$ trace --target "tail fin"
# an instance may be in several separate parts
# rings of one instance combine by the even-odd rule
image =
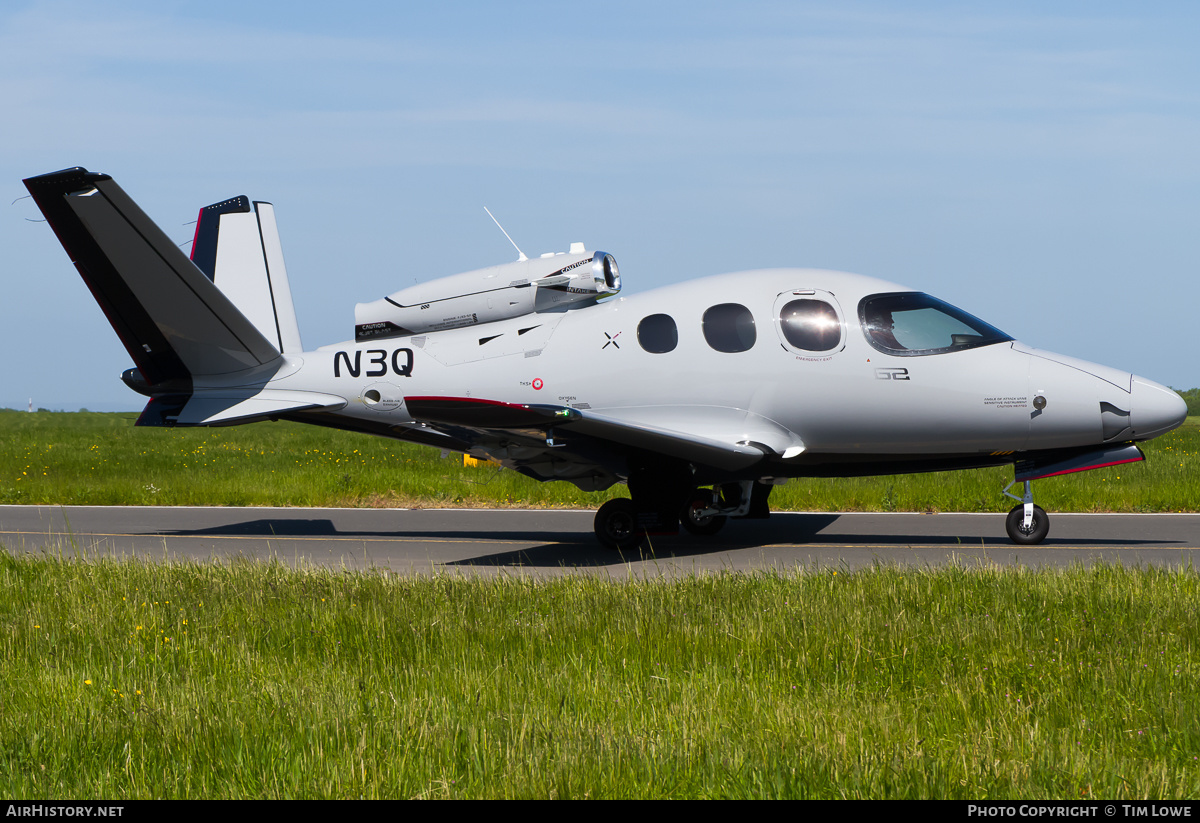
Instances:
[[[299,337],[270,204],[259,204],[254,216],[244,198],[235,199],[246,207],[232,216],[257,221],[253,226],[235,221],[227,229],[223,216],[213,234],[209,277],[176,246],[108,176],[75,168],[27,179],[26,185],[138,367],[122,375],[128,386],[151,398],[136,425],[145,426],[227,425],[274,417],[294,411],[330,411],[346,406],[344,397],[269,387],[269,381],[285,363],[280,351],[299,351]],[[219,281],[229,273],[226,293],[209,278],[215,273]],[[248,319],[238,305],[253,313],[257,320]],[[247,280],[260,286],[258,291],[246,286]]]
[[[152,393],[190,393],[193,378],[229,374],[278,361],[281,351],[222,293],[108,176],[78,167],[30,178],[24,182],[136,364]]]
[[[272,203],[258,202],[251,203],[244,195],[200,209],[191,259],[272,344],[285,353],[298,353],[303,351]]]

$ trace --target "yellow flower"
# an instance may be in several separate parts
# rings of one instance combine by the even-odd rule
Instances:
[[[92,681],[89,679],[87,679],[84,681],[85,685],[92,685]]]

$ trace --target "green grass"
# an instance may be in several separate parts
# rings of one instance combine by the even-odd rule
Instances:
[[[17,797],[792,797],[1163,798],[1195,796],[1200,789],[1199,578],[1194,572],[1100,567],[1058,573],[993,568],[699,576],[676,580],[406,578],[257,564],[162,564],[0,553],[0,788]],[[564,482],[544,484],[398,442],[283,423],[208,430],[133,429],[133,415],[0,412],[0,502],[267,505],[596,505],[610,495],[583,494]],[[1148,462],[1038,482],[1038,501],[1050,510],[1200,510],[1194,489],[1200,428],[1191,418],[1184,428],[1145,446]],[[1011,503],[998,494],[1011,469],[929,475],[793,482],[774,493],[775,508],[830,510],[1001,510]]]
[[[374,437],[282,422],[216,429],[135,429],[135,414],[0,412],[0,503],[126,505],[331,506],[545,506],[596,507],[609,498],[627,495],[622,485],[603,493],[585,493],[564,482],[540,483],[497,467],[465,468],[457,454],[443,459],[437,450]],[[1200,419],[1190,417],[1182,428],[1144,445],[1146,462],[1043,480],[1036,484],[1037,502],[1049,511],[1200,511]],[[770,502],[776,510],[865,511],[1006,511],[1013,503],[998,492],[1012,479],[1011,467],[984,470],[868,478],[798,480],[775,489]]]
[[[586,495],[566,483],[541,484],[497,467],[463,467],[461,454],[443,458],[438,450],[365,435],[284,422],[211,429],[134,428],[136,414],[0,412],[0,503],[41,503],[99,505],[354,506],[579,506],[608,496]]]
[[[676,580],[406,578],[246,563],[172,565],[0,554],[0,785],[8,797],[742,797],[1171,798],[1200,794],[1200,620],[1200,577],[1192,572],[1100,567],[1052,573],[998,568],[705,575]]]

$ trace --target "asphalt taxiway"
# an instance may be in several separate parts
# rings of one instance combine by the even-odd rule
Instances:
[[[774,513],[768,521],[732,521],[715,537],[656,536],[641,551],[621,553],[602,548],[592,535],[593,512],[554,510],[233,508],[160,507],[0,506],[0,546],[11,552],[49,552],[74,557],[137,557],[165,561],[268,560],[350,569],[376,568],[402,574],[477,573],[653,575],[728,570],[756,570],[823,567],[855,569],[880,564],[920,567],[954,563],[1054,567],[1101,562],[1175,567],[1200,562],[1200,514],[1052,514],[1050,536],[1040,546],[1015,546],[1006,538],[1002,514],[824,513]]]

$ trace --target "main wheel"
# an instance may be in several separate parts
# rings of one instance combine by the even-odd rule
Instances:
[[[600,507],[595,516],[594,525],[595,534],[601,544],[610,549],[625,550],[636,548],[641,542],[644,535],[638,527],[636,512],[633,502],[625,498],[617,498],[607,502]]]
[[[1018,505],[1009,512],[1006,519],[1006,529],[1010,538],[1014,543],[1028,545],[1041,543],[1047,535],[1049,530],[1048,516],[1042,508],[1036,505],[1033,506],[1032,518],[1029,528],[1023,527],[1024,515],[1024,505]]]
[[[680,515],[680,521],[685,530],[694,535],[701,536],[714,535],[722,529],[726,522],[726,515],[704,515],[700,513],[707,509],[713,508],[714,502],[714,493],[707,489],[697,489],[691,494]]]

